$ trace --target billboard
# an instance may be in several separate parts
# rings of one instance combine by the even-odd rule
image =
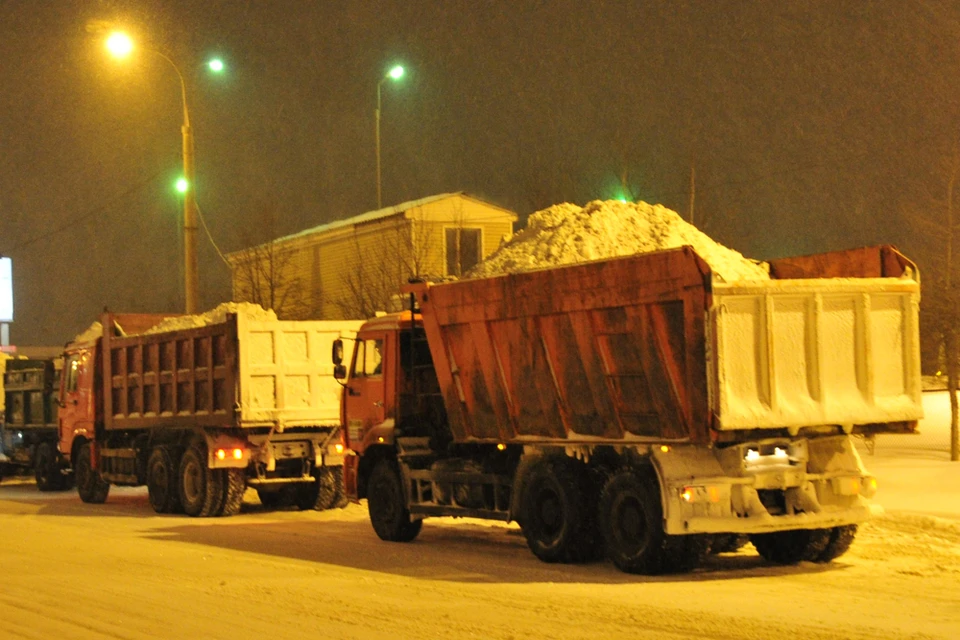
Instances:
[[[0,257],[0,322],[13,322],[13,299],[12,276],[12,258]]]

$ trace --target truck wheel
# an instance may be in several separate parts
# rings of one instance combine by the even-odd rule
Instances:
[[[422,520],[411,520],[409,512],[406,507],[404,492],[398,470],[391,462],[382,459],[374,468],[368,481],[368,507],[371,523],[378,536],[384,541],[409,542],[416,538],[422,527]]]
[[[223,486],[221,474],[215,474],[213,469],[208,468],[205,454],[197,444],[192,444],[183,454],[179,468],[179,490],[180,500],[185,513],[193,517],[209,517],[222,505],[223,495]]]
[[[831,529],[799,529],[761,534],[751,534],[750,539],[760,555],[769,562],[785,565],[816,561],[827,548],[831,538]]]
[[[311,509],[320,511],[335,508],[344,508],[348,502],[344,491],[342,469],[341,465],[334,467],[321,467],[314,472],[315,482],[306,485],[302,485],[297,488],[297,506],[302,510]]]
[[[608,557],[618,569],[628,573],[657,574],[663,572],[662,553],[666,540],[662,522],[662,507],[652,479],[643,479],[636,471],[627,469],[619,472],[606,483],[601,495],[599,510],[600,527]]]
[[[148,496],[150,504],[157,513],[175,513],[181,510],[178,482],[178,470],[169,451],[166,447],[155,447],[151,453],[147,465],[147,476]]]
[[[53,448],[50,443],[44,442],[38,445],[36,450],[34,462],[34,467],[36,483],[39,490],[44,492],[64,490],[64,479],[60,471],[57,453]]]
[[[246,488],[246,475],[244,469],[230,468],[224,470],[225,473],[223,506],[219,515],[226,516],[236,515],[240,510]]]
[[[825,548],[816,559],[816,562],[823,563],[829,562],[843,555],[851,546],[855,538],[857,531],[857,525],[850,525],[834,527],[830,531],[830,538]]]
[[[78,493],[82,501],[86,503],[100,504],[105,502],[109,494],[110,484],[102,479],[100,472],[92,469],[90,443],[85,443],[80,447],[74,467],[74,471]]]
[[[586,502],[588,477],[565,459],[548,459],[535,464],[528,473],[523,485],[520,509],[520,523],[529,548],[541,560],[547,562],[576,562],[588,559],[595,554],[596,541],[595,519]]]

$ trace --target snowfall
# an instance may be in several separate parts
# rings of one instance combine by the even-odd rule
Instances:
[[[627,576],[605,562],[574,565],[540,563],[528,550],[518,526],[465,519],[430,518],[414,543],[380,542],[369,523],[365,503],[325,512],[264,509],[250,490],[238,517],[205,519],[154,514],[144,488],[115,488],[104,505],[84,505],[73,492],[41,494],[29,479],[9,478],[0,483],[0,638],[271,638],[555,638],[711,638],[727,640],[785,638],[960,638],[960,462],[948,461],[950,408],[945,391],[925,392],[921,435],[882,436],[859,445],[866,465],[880,480],[876,501],[884,511],[862,526],[850,552],[830,564],[769,565],[748,545],[735,553],[713,556],[693,573],[663,577]],[[519,271],[691,243],[721,277],[728,280],[767,278],[763,265],[715,243],[662,206],[605,202],[579,207],[561,204],[531,216],[528,226],[508,240],[472,276]]]

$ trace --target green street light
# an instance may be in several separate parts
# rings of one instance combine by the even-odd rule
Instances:
[[[180,82],[183,114],[182,135],[184,174],[176,183],[177,190],[184,195],[184,247],[185,305],[187,314],[194,314],[198,312],[199,280],[197,254],[197,213],[194,187],[194,143],[188,110],[186,85],[183,74],[171,58],[157,50],[144,48],[148,51],[164,59],[175,71]],[[134,48],[134,43],[128,35],[116,30],[107,37],[106,46],[109,52],[117,58],[124,58],[130,55]],[[212,59],[207,66],[214,72],[222,72],[225,66],[220,59]]]
[[[400,65],[396,65],[389,70],[377,84],[377,104],[375,114],[376,157],[377,181],[377,205],[378,209],[382,208],[381,185],[380,127],[381,107],[381,87],[386,79],[399,80],[404,74],[404,68]]]

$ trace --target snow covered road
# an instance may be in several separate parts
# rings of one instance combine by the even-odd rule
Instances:
[[[0,637],[5,638],[345,638],[712,638],[730,640],[752,638],[955,638],[960,636],[960,521],[894,511],[864,526],[851,551],[831,565],[769,566],[749,546],[737,553],[715,557],[703,568],[689,575],[654,578],[622,574],[606,563],[573,566],[541,564],[528,550],[517,528],[486,523],[430,519],[414,544],[387,544],[375,537],[361,505],[330,512],[264,511],[251,491],[241,515],[221,520],[155,515],[142,489],[115,490],[105,505],[83,505],[74,493],[40,494],[32,483],[7,480],[0,487]]]

